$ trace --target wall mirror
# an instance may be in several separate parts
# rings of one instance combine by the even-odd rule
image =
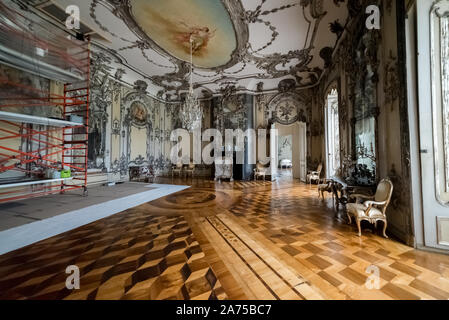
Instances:
[[[376,164],[377,142],[377,119],[379,111],[377,104],[377,85],[378,81],[377,38],[375,32],[368,32],[360,36],[355,48],[355,71],[353,75],[353,116],[353,163],[349,178],[351,183],[358,185],[372,185],[376,184],[377,176]]]

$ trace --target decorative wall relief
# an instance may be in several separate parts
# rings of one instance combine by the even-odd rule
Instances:
[[[269,99],[268,95],[262,94],[260,94],[255,97],[256,101],[256,105],[259,112],[263,112],[268,109],[268,105]]]
[[[106,129],[108,118],[108,116],[106,112],[100,110],[98,111],[91,111],[92,118],[88,121],[90,122],[89,135],[88,158],[90,163],[89,168],[105,169],[105,163],[106,139]]]
[[[293,79],[285,79],[281,81],[280,81],[278,85],[278,92],[280,93],[284,93],[295,90],[296,85],[296,81]]]
[[[112,125],[112,134],[115,135],[120,135],[121,129],[121,124],[119,119],[114,119]]]
[[[247,128],[247,110],[245,98],[245,95],[233,95],[223,99],[221,105],[222,117],[223,125],[225,129],[242,129],[244,132]]]
[[[171,144],[170,139],[170,134],[173,129],[181,127],[177,121],[179,105],[162,103],[150,97],[146,93],[148,86],[146,82],[141,80],[136,81],[131,89],[117,82],[124,74],[123,70],[118,69],[113,77],[110,73],[111,58],[104,50],[93,53],[92,69],[91,111],[89,141],[89,167],[117,174],[113,179],[126,179],[129,166],[152,166],[156,175],[164,173],[170,165],[169,158]]]
[[[110,79],[109,73],[112,69],[110,66],[112,60],[105,52],[92,52],[91,67],[91,86],[89,128],[89,145],[88,160],[89,168],[94,169],[100,169],[105,170],[105,166],[107,125],[108,121],[114,94],[119,90]]]
[[[320,56],[324,61],[324,67],[327,68],[331,66],[332,64],[332,62],[333,48],[329,47],[324,47],[320,52]]]
[[[346,129],[348,121],[348,107],[345,96],[340,98],[339,110],[340,122],[339,120],[340,125],[343,130],[347,130]]]
[[[272,123],[275,122],[285,125],[290,125],[298,121],[309,123],[308,117],[309,113],[308,110],[307,101],[301,96],[293,92],[283,92],[285,93],[280,93],[272,98],[268,105],[268,116],[271,120]]]
[[[149,164],[149,160],[151,156],[151,134],[155,117],[151,99],[145,95],[146,85],[140,82],[135,84],[134,89],[135,90],[127,94],[122,101],[122,106],[124,113],[124,118],[123,125],[126,131],[127,141],[126,147],[128,164],[131,165],[138,165]],[[142,145],[145,140],[146,144]]]
[[[393,111],[394,106],[394,102],[399,98],[400,92],[400,84],[398,70],[398,62],[396,57],[394,57],[392,52],[390,49],[390,54],[388,59],[385,65],[384,76],[384,84],[385,102],[386,106],[391,104],[391,110]]]
[[[224,135],[226,129],[240,129],[244,131],[248,129],[248,114],[247,96],[244,94],[235,94],[236,90],[236,87],[230,85],[222,88],[222,97],[213,99],[212,105],[214,117],[213,126],[220,131]]]
[[[396,169],[394,164],[393,164],[390,171],[388,175],[394,186],[393,194],[391,202],[393,208],[398,209],[408,204],[407,201],[409,199],[408,192],[408,188],[404,186],[403,178],[399,175]]]

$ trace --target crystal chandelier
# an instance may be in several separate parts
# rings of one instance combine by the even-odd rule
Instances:
[[[182,122],[183,127],[191,132],[200,127],[201,125],[203,113],[198,98],[195,96],[193,88],[193,45],[194,43],[192,37],[190,39],[190,59],[191,57],[190,66],[190,84],[189,91],[187,95],[184,103],[181,108],[180,118]]]

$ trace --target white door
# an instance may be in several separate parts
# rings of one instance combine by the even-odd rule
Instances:
[[[292,168],[294,178],[306,182],[307,168],[307,150],[306,123],[300,122],[294,124],[293,130],[292,141],[292,146],[293,170]]]
[[[307,170],[307,127],[306,123],[302,122],[300,123],[299,124],[299,147],[300,153],[299,157],[300,161],[300,175],[299,179],[303,182],[306,182]]]
[[[449,250],[449,16],[439,15],[445,12],[449,12],[449,0],[437,2],[425,0],[418,0],[416,9],[417,15],[417,34],[418,68],[417,72],[419,115],[419,133],[422,186],[423,238],[425,246]],[[437,7],[432,7],[434,2]]]
[[[275,124],[273,124],[270,133],[270,162],[271,178],[273,182],[277,176],[277,172],[278,164],[277,166],[278,150],[278,131]]]

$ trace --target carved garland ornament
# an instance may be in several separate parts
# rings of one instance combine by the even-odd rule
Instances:
[[[401,85],[399,79],[399,73],[398,69],[399,69],[397,58],[393,56],[391,49],[390,51],[390,55],[388,60],[385,66],[384,77],[384,82],[385,104],[387,105],[391,104],[391,110],[393,111],[394,106],[394,102],[399,98],[400,92],[400,87]]]

